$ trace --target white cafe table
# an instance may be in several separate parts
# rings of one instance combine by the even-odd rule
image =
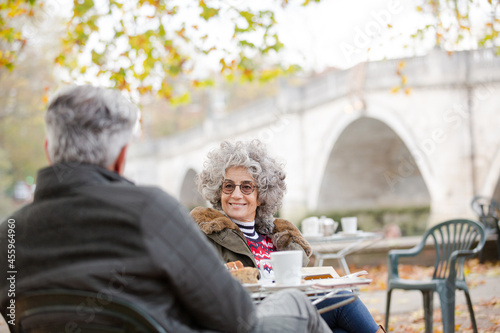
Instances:
[[[311,244],[315,258],[315,266],[322,266],[325,259],[337,259],[340,263],[346,275],[350,273],[345,257],[346,256],[362,249],[367,248],[383,238],[383,234],[370,232],[359,231],[352,234],[336,233],[330,236],[310,236],[304,235],[307,241]],[[337,242],[338,243],[346,244],[339,251]],[[334,247],[331,245],[337,245]]]
[[[359,290],[357,286],[369,284],[373,280],[356,277],[357,278],[340,278],[332,266],[326,266],[324,267],[306,267],[302,268],[303,281],[300,285],[288,286],[284,286],[262,283],[251,285],[245,284],[243,285],[249,292],[255,303],[258,303],[274,292],[284,289],[291,288],[299,289],[306,294],[313,304],[317,304],[327,298],[345,298],[345,299],[327,307],[320,309],[318,313],[323,313],[353,302],[359,297]],[[344,294],[339,294],[339,291],[349,289],[352,293],[347,296]]]

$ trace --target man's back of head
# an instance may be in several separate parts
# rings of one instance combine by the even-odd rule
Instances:
[[[127,100],[119,91],[91,86],[74,86],[60,92],[49,104],[46,116],[47,148],[47,156],[52,164],[64,162],[77,162],[97,165],[108,168],[114,163],[123,148],[127,145],[138,126],[139,113],[138,108]]]

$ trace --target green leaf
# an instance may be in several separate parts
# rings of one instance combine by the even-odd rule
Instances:
[[[93,50],[91,52],[92,61],[93,63],[98,65],[101,66],[105,63],[105,55],[103,51],[103,53],[99,53]]]
[[[88,11],[94,7],[94,3],[93,0],[74,0],[74,13],[73,17],[83,17]]]
[[[238,44],[241,48],[242,47],[257,48],[256,47],[254,43],[251,43],[245,40],[242,40],[238,42]]]
[[[129,37],[129,44],[131,47],[132,48],[138,50],[143,49],[147,49],[148,40],[147,39],[145,35],[141,34],[142,35],[130,36]]]
[[[199,2],[199,7],[203,8],[202,9],[202,13],[200,13],[200,17],[201,17],[206,21],[219,14],[220,9],[209,7],[207,6],[203,0],[202,0],[200,1]]]
[[[166,38],[166,32],[163,26],[163,24],[160,24],[159,27],[158,32],[158,36],[162,39]]]
[[[255,15],[252,13],[248,11],[240,11],[240,15],[246,20],[250,27],[251,26],[254,24],[254,19]]]
[[[111,0],[110,3],[110,8],[113,5],[117,7],[115,8],[121,9],[123,6],[123,4],[117,1],[115,1]]]

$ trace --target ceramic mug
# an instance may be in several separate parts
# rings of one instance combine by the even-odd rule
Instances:
[[[278,285],[298,285],[301,283],[302,263],[302,251],[279,251],[277,252],[272,252],[270,256],[271,258],[270,260],[266,259],[261,260],[259,269],[263,272],[263,265],[266,261],[271,263],[274,274],[275,283]]]
[[[357,217],[343,217],[342,219],[341,217],[341,222],[343,233],[348,234],[355,234],[357,231]]]

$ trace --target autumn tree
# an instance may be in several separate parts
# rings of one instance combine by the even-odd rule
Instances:
[[[428,17],[427,24],[416,30],[412,37],[415,38],[422,38],[429,33],[434,36],[435,45],[441,46],[447,50],[451,51],[464,48],[487,47],[492,47],[496,49],[496,54],[500,56],[500,40],[498,34],[500,30],[500,1],[496,0],[420,0],[415,7],[417,11]]]
[[[0,219],[15,208],[16,203],[7,197],[6,193],[12,194],[15,182],[22,181],[29,185],[35,183],[36,171],[47,164],[43,151],[44,133],[44,106],[47,100],[49,91],[55,86],[55,80],[53,75],[55,51],[58,45],[57,39],[59,38],[57,22],[43,21],[38,26],[38,37],[32,39],[24,45],[21,51],[16,54],[15,68],[13,70],[8,66],[0,66]],[[17,22],[21,26],[22,19]]]
[[[276,31],[276,12],[292,3],[306,5],[316,1],[304,0],[245,1],[207,0],[177,1],[153,0],[4,0],[0,5],[0,66],[12,70],[16,67],[18,55],[30,40],[41,19],[70,8],[64,16],[66,26],[59,50],[54,59],[57,65],[66,70],[66,79],[83,81],[98,78],[99,82],[127,91],[136,96],[146,93],[154,93],[176,104],[188,102],[190,87],[172,83],[179,77],[189,77],[188,83],[193,87],[202,87],[213,84],[211,78],[200,79],[192,74],[198,72],[201,59],[217,60],[221,74],[230,79],[236,76],[248,81],[264,81],[294,70],[295,66],[284,67],[280,63],[260,61],[278,53],[284,48]],[[500,9],[498,0],[414,0],[412,4],[417,12],[422,14],[423,25],[416,27],[410,38],[414,39],[433,38],[435,44],[451,51],[456,49],[476,47],[494,47],[499,49],[498,39]],[[480,19],[475,15],[478,11],[482,13]]]
[[[196,58],[207,57],[217,59],[220,66],[220,72],[227,77],[240,76],[247,80],[267,80],[294,69],[294,67],[283,68],[278,64],[268,67],[262,66],[255,61],[255,57],[277,52],[283,47],[275,30],[275,16],[272,6],[245,8],[234,6],[227,1],[218,0],[208,1],[112,0],[106,1],[74,0],[72,11],[66,22],[66,33],[61,40],[61,50],[53,61],[66,70],[70,79],[96,77],[112,86],[123,90],[140,94],[152,92],[175,103],[186,101],[187,94],[172,84],[176,77],[189,74],[196,70]],[[24,30],[15,22],[27,18],[31,20],[41,13],[54,12],[63,0],[53,2],[37,0],[8,0],[0,6],[0,37],[2,48],[0,64],[12,71],[15,67],[18,54],[29,41],[25,36]],[[201,80],[194,78],[189,83],[196,88],[212,84],[210,79]],[[214,26],[220,33],[213,34],[207,31],[214,31]],[[286,6],[287,1],[275,2]]]

